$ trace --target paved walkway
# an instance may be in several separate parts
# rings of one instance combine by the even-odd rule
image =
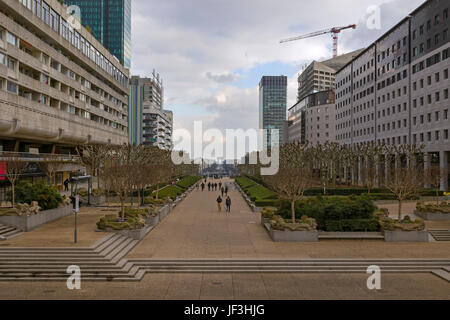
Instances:
[[[120,283],[114,282],[98,283],[82,281],[82,291],[68,291],[65,283],[16,283],[0,282],[0,299],[427,299],[450,299],[450,283],[430,274],[382,274],[382,291],[371,291],[366,288],[367,275],[363,274],[238,274],[165,274],[149,273],[139,283]],[[260,224],[259,215],[251,211],[238,191],[230,191],[233,203],[231,214],[217,212],[216,200],[218,192],[199,192],[193,191],[170,215],[128,254],[127,258],[275,258],[450,258],[450,243],[386,243],[382,241],[322,241],[318,243],[273,243]]]
[[[238,191],[231,190],[230,194],[233,203],[231,214],[223,212],[218,214],[216,200],[219,192],[200,192],[194,191],[155,229],[137,246],[131,252],[126,258],[450,258],[450,243],[387,243],[383,241],[353,240],[332,240],[315,243],[278,243],[272,242],[267,233],[260,225],[260,214],[252,212]]]

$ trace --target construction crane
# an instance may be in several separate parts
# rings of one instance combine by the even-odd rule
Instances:
[[[356,24],[353,24],[348,26],[342,27],[336,27],[329,29],[319,31],[304,35],[283,40],[280,41],[280,43],[284,43],[294,41],[300,40],[317,36],[330,33],[333,35],[333,56],[334,58],[338,56],[338,36],[341,31],[347,29],[356,29]]]

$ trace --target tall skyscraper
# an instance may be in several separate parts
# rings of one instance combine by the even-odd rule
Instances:
[[[260,129],[267,129],[268,131],[266,147],[271,148],[271,130],[275,129],[279,129],[279,144],[281,145],[283,141],[284,131],[283,130],[287,115],[287,76],[263,76],[259,85],[259,125]]]
[[[94,35],[128,70],[131,66],[131,0],[66,0],[65,4],[79,6],[81,10],[81,22],[86,28],[88,25]]]
[[[172,145],[173,116],[172,112],[164,109],[164,90],[162,81],[158,75],[153,74],[152,78],[142,78],[138,76],[133,76],[130,81],[129,108],[129,116],[128,120],[129,130],[129,142],[132,144],[142,144],[156,146],[162,149],[171,149]]]

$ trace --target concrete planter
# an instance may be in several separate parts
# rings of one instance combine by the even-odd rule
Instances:
[[[26,232],[30,231],[42,225],[59,219],[67,216],[73,214],[73,209],[72,204],[68,206],[63,206],[56,209],[49,210],[43,211],[35,215],[27,216],[19,216],[15,215],[11,216],[0,216],[0,223],[11,226]]]
[[[382,232],[319,232],[319,239],[332,239],[343,240],[348,239],[369,240],[384,240],[384,236]]]
[[[388,242],[429,242],[429,235],[428,231],[399,231],[395,230],[397,231],[384,231],[385,241]]]
[[[144,227],[144,228],[136,230],[128,230],[112,231],[112,232],[120,234],[127,237],[131,238],[135,240],[140,240],[144,238],[152,229],[154,227]]]
[[[170,206],[166,205],[160,209],[159,212],[159,222],[161,222],[169,213],[171,209],[170,210]]]
[[[101,205],[106,203],[106,198],[104,195],[100,196],[92,196],[91,194],[90,201],[91,205]],[[88,197],[86,196],[81,198],[83,204],[87,204],[88,202]]]
[[[427,212],[423,212],[415,211],[414,214],[419,217],[420,217],[425,220],[436,221],[449,221],[450,219],[450,214],[448,213]]]
[[[265,226],[271,238],[275,242],[319,242],[319,231],[294,231],[286,230],[282,231],[278,230],[273,230],[270,225],[271,224],[266,223]]]
[[[158,213],[156,216],[149,218],[146,219],[146,224],[150,226],[154,227],[158,225],[160,221],[160,217]]]
[[[266,225],[264,224],[270,223],[270,219],[266,218],[264,218],[261,214],[261,225],[264,226]]]

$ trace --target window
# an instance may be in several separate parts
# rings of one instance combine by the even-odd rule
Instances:
[[[6,56],[4,54],[0,53],[0,64],[6,65]]]
[[[16,62],[14,59],[10,58],[8,58],[7,65],[8,68],[12,70],[15,70]]]
[[[12,45],[18,47],[18,38],[14,35],[8,32],[7,33],[7,42]]]
[[[17,94],[17,90],[18,88],[17,84],[16,84],[12,82],[8,81],[7,84],[7,91],[11,93]]]

